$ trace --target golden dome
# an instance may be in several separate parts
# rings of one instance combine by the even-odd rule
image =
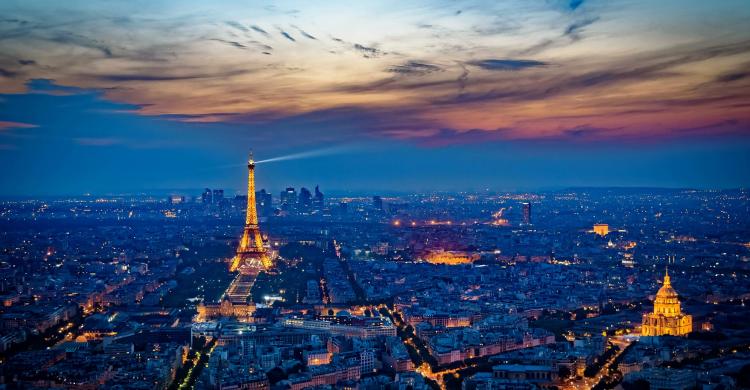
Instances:
[[[655,298],[678,298],[678,295],[671,285],[671,280],[667,270],[666,272],[662,287],[658,291]]]
[[[671,280],[667,271],[664,277],[663,284],[657,293],[654,302],[654,309],[653,313],[644,313],[641,330],[641,334],[645,336],[678,335],[686,335],[692,331],[692,316],[684,314],[682,314],[680,301],[677,292],[671,287]]]

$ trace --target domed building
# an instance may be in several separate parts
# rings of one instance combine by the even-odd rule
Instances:
[[[692,331],[692,316],[682,313],[678,293],[672,288],[670,276],[666,271],[662,287],[657,292],[654,302],[654,311],[643,315],[641,332],[642,336],[659,336],[666,335],[679,336],[686,335]]]

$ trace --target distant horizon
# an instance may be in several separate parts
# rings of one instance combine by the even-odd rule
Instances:
[[[659,191],[678,192],[691,191],[704,192],[708,191],[727,192],[736,192],[750,191],[749,187],[735,187],[719,188],[632,186],[567,186],[569,187],[514,189],[499,189],[435,190],[393,191],[373,189],[369,190],[348,190],[320,188],[321,192],[327,197],[345,197],[400,196],[442,194],[450,195],[467,194],[477,195],[485,193],[493,195],[530,193],[534,194],[557,193],[567,191],[607,191],[640,192]],[[231,188],[213,187],[203,187],[201,188],[165,189],[124,192],[77,193],[57,194],[0,194],[0,200],[22,200],[54,198],[141,197],[191,196],[199,197],[206,188],[213,190],[223,190],[226,198],[237,196],[246,196],[248,193]],[[270,192],[276,199],[285,188],[271,189],[258,187],[257,191],[265,190]],[[316,186],[297,186],[289,185],[298,191],[303,187],[312,191]]]

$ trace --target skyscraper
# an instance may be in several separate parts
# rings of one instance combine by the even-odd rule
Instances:
[[[213,196],[212,203],[214,204],[218,204],[222,202],[224,198],[224,190],[222,189],[214,189],[213,192]]]
[[[383,210],[383,201],[381,196],[376,196],[373,196],[372,200],[373,204],[373,207],[378,210]]]
[[[263,189],[256,193],[256,197],[259,214],[264,216],[268,216],[272,214],[272,194]]]
[[[525,225],[531,225],[531,206],[529,202],[526,202],[522,203],[522,214],[523,212],[522,220],[522,224]]]
[[[312,194],[307,188],[303,187],[300,189],[298,206],[301,211],[309,211],[312,205]]]
[[[319,186],[317,185],[316,184],[315,191],[313,201],[313,205],[314,209],[319,211],[323,209],[324,207],[324,194],[319,190]]]
[[[297,197],[296,190],[292,187],[288,187],[280,193],[280,197],[281,209],[287,211],[294,209],[297,201]]]
[[[201,196],[202,203],[205,204],[211,204],[212,202],[212,193],[211,189],[207,188],[205,188]]]

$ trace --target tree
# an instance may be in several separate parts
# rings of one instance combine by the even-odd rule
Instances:
[[[625,390],[650,390],[650,383],[647,381],[643,379],[638,379],[638,380],[631,382],[623,382],[622,385]]]
[[[269,381],[272,385],[277,383],[282,380],[287,379],[287,375],[284,372],[280,367],[275,367],[266,373],[267,377]]]
[[[570,369],[567,366],[561,365],[558,370],[558,374],[561,379],[566,379],[572,375],[572,373]]]
[[[750,364],[747,364],[742,367],[738,373],[736,378],[738,387],[749,388],[750,388]]]

